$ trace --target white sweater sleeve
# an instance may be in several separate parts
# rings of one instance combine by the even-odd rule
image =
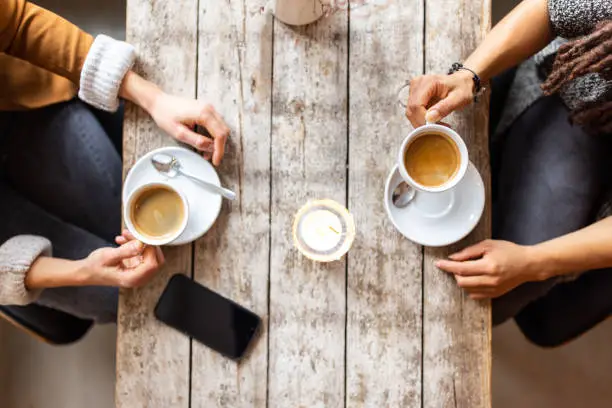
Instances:
[[[118,94],[123,78],[131,68],[135,59],[135,51],[133,46],[124,42],[115,40],[105,35],[99,35],[95,39],[87,56],[82,69],[80,80],[79,98],[85,102],[99,109],[107,111],[116,111],[119,105]]]
[[[51,243],[46,239],[41,237],[24,235],[13,237],[0,246],[0,304],[7,305],[24,305],[33,302],[38,298],[40,291],[33,291],[26,289],[25,282],[26,275],[34,261],[40,256],[51,256]]]

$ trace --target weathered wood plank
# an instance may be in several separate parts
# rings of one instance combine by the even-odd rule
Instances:
[[[213,103],[226,120],[232,132],[227,155],[219,171],[222,182],[237,191],[239,200],[230,204],[226,201],[220,217],[211,231],[196,244],[195,277],[197,281],[251,309],[263,318],[263,329],[250,354],[238,365],[198,343],[193,342],[192,387],[192,407],[236,407],[254,408],[266,406],[267,371],[267,332],[269,256],[270,186],[270,139],[272,52],[272,17],[261,12],[266,0],[240,0],[228,2],[200,0],[199,34],[198,97]]]
[[[420,74],[423,66],[423,0],[400,0],[402,1],[368,3],[352,10],[350,19],[349,130],[350,149],[349,196],[349,208],[356,220],[358,239],[350,254],[348,277],[347,362],[347,407],[421,407],[422,277],[422,249],[399,234],[388,219],[383,204],[385,182],[396,161],[396,153],[402,141],[411,129],[402,109],[397,102],[396,93],[405,80]]]
[[[345,305],[345,261],[325,265],[313,263],[300,255],[293,247],[291,230],[294,214],[309,199],[330,198],[344,204],[346,199],[347,116],[347,12],[341,12],[307,27],[291,28],[275,21],[272,135],[272,198],[270,300],[269,354],[269,407],[341,407],[344,403]]]
[[[189,339],[156,321],[153,315],[153,309],[169,277],[176,272],[191,273],[191,245],[178,248],[172,248],[165,251],[167,262],[152,283],[142,289],[121,292],[118,327],[116,406],[120,408],[147,407],[187,407],[189,399]],[[196,59],[196,22],[197,0],[174,2],[152,0],[128,0],[127,40],[136,47],[139,57],[137,70],[147,78],[154,81],[167,91],[189,97],[195,97]],[[129,104],[126,110],[124,130],[124,170],[128,170],[140,156],[155,148],[174,143],[171,138],[163,133],[144,112]]]
[[[476,302],[471,300],[458,288],[454,279],[432,266],[435,260],[465,246],[490,237],[490,199],[487,191],[487,206],[481,222],[474,232],[465,240],[451,248],[441,249],[426,249],[424,277],[424,378],[423,407],[434,408],[444,407],[487,408],[491,406],[490,376],[491,372],[491,322],[489,302]],[[452,62],[465,60],[481,41],[490,26],[490,0],[426,0],[426,72],[431,73],[445,72]],[[482,100],[478,105],[452,116],[449,121],[467,143],[471,159],[479,170],[488,189],[490,185],[488,145],[488,103]]]

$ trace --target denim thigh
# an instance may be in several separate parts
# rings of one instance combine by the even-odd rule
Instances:
[[[52,243],[54,256],[61,258],[73,260],[81,259],[88,256],[92,251],[112,244],[87,231],[68,223],[49,213],[24,197],[18,192],[4,182],[0,181],[0,213],[3,219],[0,225],[0,245],[11,237],[22,234],[37,235],[48,238]],[[69,288],[57,288],[44,290],[37,303],[63,311],[79,317],[92,319],[102,323],[116,322],[118,292],[117,288],[103,287],[71,287]]]
[[[591,223],[606,182],[605,161],[612,157],[609,141],[605,138],[588,135],[580,127],[571,125],[568,120],[568,111],[557,97],[545,97],[538,101],[519,117],[504,136],[502,148],[499,156],[498,173],[492,176],[498,193],[493,206],[493,237],[525,245],[536,244],[580,229]],[[494,324],[498,324],[515,315],[530,302],[544,295],[557,283],[559,279],[553,279],[543,282],[532,282],[524,284],[507,294],[493,301]]]
[[[36,110],[11,114],[12,119],[9,133],[3,136],[3,169],[5,181],[30,201],[66,222],[82,228],[110,242],[121,229],[121,193],[122,171],[121,158],[111,140],[90,109],[80,100],[67,102]]]

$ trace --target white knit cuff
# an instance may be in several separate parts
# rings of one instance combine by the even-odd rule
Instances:
[[[116,111],[119,105],[118,95],[120,87],[124,77],[133,65],[135,58],[135,51],[133,46],[124,42],[115,40],[105,35],[98,35],[93,42],[82,69],[80,80],[79,98],[85,102],[99,109],[112,112]]]
[[[24,305],[32,302],[36,300],[40,294],[40,290],[28,290],[25,285],[25,278],[33,262],[40,256],[51,256],[51,245],[50,241],[42,237],[22,235],[14,237],[10,239],[0,246],[0,304],[11,305]]]

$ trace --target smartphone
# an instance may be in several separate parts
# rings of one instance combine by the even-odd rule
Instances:
[[[195,282],[184,275],[178,274],[171,278],[156,306],[154,313],[157,319],[164,323],[189,336],[219,353],[234,360],[239,360],[244,356],[261,325],[261,319],[251,311]]]

